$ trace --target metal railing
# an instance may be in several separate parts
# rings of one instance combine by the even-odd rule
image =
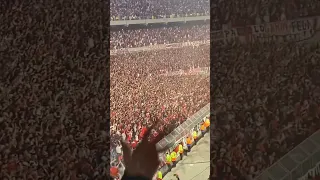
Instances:
[[[297,146],[280,159],[274,164],[262,172],[259,176],[254,179],[256,180],[297,180],[302,177],[306,175],[311,169],[315,168],[320,160],[320,130],[316,132]]]

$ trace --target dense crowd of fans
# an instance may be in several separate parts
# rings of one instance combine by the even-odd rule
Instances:
[[[157,28],[144,28],[132,30],[128,30],[112,31],[110,35],[111,39],[110,48],[113,49],[129,48],[154,45],[161,44],[177,43],[197,41],[206,40],[210,40],[210,28],[209,24],[201,24],[203,25],[185,26],[187,27],[177,26],[168,26]]]
[[[268,0],[261,0],[257,1],[251,0],[245,0],[239,1],[226,0],[222,1],[213,1],[211,7],[211,16],[214,20],[213,21],[214,23],[226,25],[226,27],[231,27],[265,23],[277,21],[295,19],[301,17],[312,16],[319,15],[320,2],[316,0],[310,0],[302,1],[296,0],[290,1]]]
[[[110,3],[110,14],[112,20],[137,19],[150,19],[154,18],[175,17],[210,15],[210,5],[209,0],[196,0],[198,1],[190,0],[170,0],[162,1],[150,0],[146,1],[134,0],[121,0],[119,1],[115,0],[111,0]]]
[[[277,21],[288,20],[303,17],[320,15],[318,9],[320,9],[320,2],[315,0],[299,1],[281,2],[269,1],[271,2],[257,1],[252,1],[247,0],[243,1],[221,1],[217,4],[212,4],[211,19],[211,25],[213,30],[219,30],[222,28],[229,28]],[[148,27],[143,27],[136,29],[125,28],[121,30],[111,32],[111,49],[129,48],[161,44],[165,44],[179,42],[191,41],[208,40],[210,28],[208,24],[201,25],[196,25],[183,27],[179,25],[173,26],[165,26],[156,28]],[[125,2],[114,2],[114,5],[118,4],[122,4]],[[139,1],[137,4],[143,3]],[[136,3],[132,3],[134,7]],[[169,4],[174,1],[169,1]],[[163,3],[162,1],[158,3]]]
[[[121,139],[126,140],[134,148],[144,134],[146,127],[156,122],[160,123],[155,128],[155,135],[159,132],[169,133],[176,127],[196,112],[209,103],[209,74],[204,74],[182,75],[178,74],[170,76],[165,74],[181,70],[185,70],[185,72],[192,72],[193,69],[199,67],[209,67],[210,63],[209,58],[209,44],[204,46],[150,51],[146,51],[128,54],[120,54],[111,56],[111,114],[111,129],[112,149],[116,151],[112,153],[113,159],[119,155],[116,149]]]
[[[258,0],[260,1],[250,0],[234,1],[230,0],[216,1],[209,2],[208,0],[172,0],[158,1],[154,0],[146,1],[129,1],[125,0],[117,1],[114,0],[110,2],[111,8],[111,20],[118,20],[147,19],[168,17],[191,16],[197,16],[210,15],[215,28],[219,29],[223,27],[240,26],[264,23],[265,22],[270,22],[293,19],[301,17],[312,16],[319,15],[320,3],[318,0],[294,0],[290,1],[268,0]],[[209,7],[211,7],[211,11],[209,11]]]
[[[212,55],[215,59],[213,81],[217,82],[213,85],[216,90],[210,95],[215,97],[213,112],[213,122],[212,139],[215,143],[211,144],[213,151],[213,179],[250,179],[258,175],[303,140],[319,129],[320,125],[320,71],[320,47],[316,46],[309,47],[295,43],[287,45],[261,44],[252,45],[222,48]]]
[[[99,44],[103,38],[108,35],[108,31],[102,32],[101,17],[107,17],[101,9],[108,9],[108,6],[102,7],[100,1],[88,1],[30,1],[26,2],[18,1],[5,1],[0,4],[0,54],[1,58],[0,65],[0,180],[59,179],[106,179],[109,171],[108,165],[109,147],[106,131],[107,127],[108,89],[106,78],[108,76],[106,59],[108,54],[107,43]]]
[[[108,54],[106,45],[98,42],[108,33],[101,31],[102,25],[94,22],[102,22],[101,17],[105,17],[100,10],[106,8],[93,1],[82,2],[76,1],[46,1],[45,5],[38,2],[33,5],[14,3],[2,4],[0,19],[0,52],[2,59],[0,63],[0,153],[0,179],[70,179],[85,178],[104,179],[109,170],[108,165],[109,149],[107,139],[107,85],[104,79],[107,75],[106,60]],[[217,176],[229,177],[235,176],[240,178],[245,174],[253,177],[319,127],[319,80],[313,77],[319,77],[319,57],[316,53],[320,49],[303,49],[299,47],[282,48],[268,45],[261,46],[257,45],[253,47],[237,47],[241,51],[232,55],[226,49],[219,54],[215,54],[220,61],[218,69],[231,80],[232,88],[223,84],[221,79],[216,80],[221,83],[218,90],[224,98],[216,111],[216,126],[215,137],[220,141],[215,145],[216,153],[215,159]],[[143,135],[147,126],[156,121],[161,122],[154,133],[169,132],[187,118],[209,102],[209,77],[205,75],[181,75],[171,76],[159,75],[183,69],[191,70],[195,67],[209,67],[209,46],[201,46],[117,55],[111,57],[111,132],[116,155],[119,151],[118,141],[123,138],[134,146]],[[133,19],[160,18],[166,16],[196,16],[209,14],[209,1],[180,0],[176,1],[111,1],[111,19]],[[271,1],[264,4],[259,1],[257,6],[253,1],[241,3],[223,1],[217,17],[223,24],[247,17],[256,20],[258,12],[264,13],[271,12],[268,19],[265,14],[260,14],[260,20],[269,21],[286,19],[317,14],[319,0],[292,1],[292,2],[276,8],[279,2]],[[113,48],[146,46],[153,44],[189,41],[206,39],[208,30],[205,25],[200,27],[187,29],[179,28],[164,28],[161,32],[157,29],[153,31],[144,29],[130,32],[114,33]],[[230,67],[234,69],[230,75],[226,72]],[[83,10],[79,13],[73,13],[75,8]],[[258,80],[267,82],[265,86],[258,83]],[[284,84],[287,88],[274,91]],[[165,38],[159,36],[166,31]],[[231,67],[232,62],[239,65]],[[227,100],[234,103],[224,104]],[[221,13],[227,15],[221,19]],[[244,104],[247,109],[240,109]],[[287,74],[279,74],[282,70]],[[243,85],[249,88],[243,90]],[[76,38],[73,33],[79,34]],[[148,36],[142,34],[147,32]]]

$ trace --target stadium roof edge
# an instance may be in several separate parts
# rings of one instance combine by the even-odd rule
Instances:
[[[122,25],[126,26],[136,24],[140,24],[144,25],[151,24],[157,24],[175,22],[186,22],[195,21],[199,21],[204,20],[202,21],[210,20],[210,16],[196,16],[192,17],[180,17],[170,18],[152,19],[132,20],[122,20],[110,21],[110,26],[115,26]]]
[[[298,179],[306,174],[311,169],[320,161],[320,130],[319,130],[313,134],[291,150],[272,165],[263,171],[260,175],[255,178],[255,180],[294,180]]]

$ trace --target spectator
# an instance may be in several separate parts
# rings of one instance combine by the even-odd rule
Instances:
[[[152,129],[150,127],[146,133],[144,138],[143,138],[141,142],[136,149],[131,152],[131,149],[129,145],[123,142],[122,143],[123,150],[124,154],[124,160],[126,168],[124,175],[122,178],[124,180],[129,179],[146,180],[153,179],[154,176],[160,164],[158,153],[161,152],[166,151],[166,149],[162,149],[157,151],[156,147],[156,143],[164,137],[163,134],[160,135],[156,137],[155,141],[148,141],[148,139]]]

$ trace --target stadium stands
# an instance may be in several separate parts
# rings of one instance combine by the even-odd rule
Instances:
[[[174,43],[189,42],[205,40],[210,40],[210,29],[209,24],[205,24],[193,25],[187,24],[189,25],[184,25],[176,26],[178,25],[166,26],[157,28],[147,27],[132,30],[128,29],[122,29],[118,31],[111,31],[111,49],[131,48],[144,46],[148,46],[160,44],[167,44]]]
[[[257,24],[265,22],[271,22],[283,20],[295,19],[301,17],[312,16],[319,15],[320,2],[315,0],[298,1],[300,0],[281,2],[275,0],[265,1],[264,0],[256,1],[249,0],[237,1],[226,0],[222,1],[212,1],[210,11],[208,0],[201,0],[197,1],[189,0],[175,0],[157,1],[153,0],[147,1],[124,1],[126,0],[117,1],[113,0],[111,3],[111,17],[112,21],[121,20],[150,19],[167,18],[211,15],[212,23],[215,29],[221,29],[223,26],[228,27],[242,26],[246,25]]]
[[[216,86],[213,85],[216,90],[211,96],[220,97],[213,106],[215,118],[212,120],[216,129],[212,141],[218,142],[213,147],[215,155],[213,162],[216,166],[212,171],[216,172],[213,179],[237,179],[254,178],[307,137],[319,128],[319,83],[317,79],[319,63],[319,47],[304,48],[301,44],[293,43],[285,49],[283,45],[277,45],[266,43],[257,43],[246,45],[237,43],[232,41],[231,45],[222,46],[220,42],[214,44],[216,48],[212,58],[216,60],[214,71]],[[154,74],[200,66],[208,66],[208,62],[198,60],[205,60],[201,54],[210,50],[202,51],[205,46],[175,49],[157,50],[151,52],[141,52],[134,54],[120,55],[114,56],[118,63],[123,63],[114,73],[131,83],[131,86],[137,86],[137,78],[151,79],[139,89],[155,88],[163,93],[163,87],[183,90],[176,84],[172,86],[173,82],[190,81],[190,85],[184,84],[182,87],[194,90],[187,92],[196,94],[195,98],[207,99],[200,95],[190,86],[195,85],[197,89],[208,82],[208,78],[201,85],[197,78],[187,80],[178,76],[168,79],[163,77],[154,81]],[[319,15],[320,2],[315,0],[282,2],[276,1],[230,1],[226,0],[211,4],[211,25],[214,30],[227,29],[277,21],[282,21],[304,17]],[[189,25],[175,24],[168,24],[151,27],[154,25],[142,26],[140,28],[124,27],[112,32],[111,45],[113,49],[140,47],[191,41],[208,40],[209,27],[205,23],[194,25],[190,20]],[[208,14],[197,13],[185,14],[162,12],[171,12],[167,6],[157,6],[157,11],[140,11],[144,13],[131,13],[140,8],[147,8],[159,2],[149,1],[145,4],[141,2],[131,5],[122,2],[122,13],[119,7],[112,9],[113,20],[122,20],[170,18],[181,16],[203,16]],[[143,101],[141,107],[137,102],[133,107],[144,114],[142,118],[138,114],[130,120],[148,118],[151,104],[161,105],[156,100],[156,91],[153,95],[146,91],[139,95]],[[137,101],[127,93],[120,102],[116,102],[113,108],[119,107],[119,103],[130,105],[130,97]],[[172,118],[180,122],[198,108],[191,108],[190,114],[183,112],[181,118]],[[119,131],[116,139],[128,137],[126,133],[120,133],[118,124],[114,131]],[[132,67],[139,73],[130,73]],[[169,93],[174,96],[182,90]],[[113,119],[131,119],[126,116]],[[129,130],[129,139],[132,139],[132,130]],[[120,71],[123,66],[127,66],[128,70]],[[144,96],[150,97],[153,101],[147,101]],[[119,87],[115,92],[114,96],[121,91]],[[180,108],[171,111],[181,113]],[[180,9],[187,7],[182,2]],[[193,57],[189,51],[195,51]],[[190,101],[190,107],[196,101]],[[115,117],[121,114],[113,112]],[[180,123],[177,123],[170,128],[176,127]],[[170,5],[174,1],[166,1]],[[141,61],[141,66],[135,63]],[[126,86],[116,81],[120,86]],[[168,100],[169,104],[176,102]],[[191,12],[198,12],[198,8]],[[167,70],[159,67],[168,67]],[[157,110],[155,114],[161,114]],[[301,67],[305,71],[300,71]],[[128,92],[132,91],[128,87]],[[148,107],[146,102],[150,102]],[[143,125],[139,125],[141,130]],[[281,74],[284,70],[285,74]],[[132,125],[134,129],[138,129]]]
[[[168,17],[185,16],[193,16],[206,15],[210,14],[209,1],[207,0],[196,0],[198,1],[190,0],[170,0],[162,1],[150,0],[146,1],[134,0],[135,1],[119,0],[121,1],[111,0],[110,3],[110,12],[112,20],[135,19],[147,19]]]
[[[184,70],[187,72],[192,72],[199,67],[209,67],[209,45],[204,46],[150,51],[139,52],[134,54],[128,54],[116,55],[111,57],[111,84],[111,121],[112,125],[111,130],[112,138],[116,147],[117,141],[121,138],[127,139],[131,143],[136,143],[142,136],[143,129],[155,121],[162,121],[155,130],[170,132],[188,117],[199,110],[209,102],[209,78],[208,74],[196,74],[191,75],[178,73],[173,75],[170,73],[180,70]]]
[[[215,1],[211,7],[211,12],[214,14],[221,24],[225,24],[228,27],[232,27],[248,25],[264,23],[265,22],[271,22],[285,20],[295,19],[300,17],[320,15],[318,10],[320,6],[320,2],[315,0],[299,1],[280,1],[272,0],[268,1],[260,0],[259,1],[247,0],[239,1],[225,0],[223,1]]]
[[[289,179],[306,180],[313,179],[311,178],[319,179],[320,169],[320,130],[319,130],[309,137],[293,149],[264,171],[255,179],[258,180],[270,179],[271,180],[285,180]]]
[[[213,81],[217,81],[215,94],[210,94],[217,99],[213,101],[212,110],[214,115],[212,120],[215,128],[211,137],[215,137],[214,142],[211,147],[214,151],[213,164],[216,164],[214,179],[228,178],[239,179],[254,178],[272,164],[306,138],[319,129],[320,125],[319,117],[320,113],[319,74],[319,54],[320,50],[318,46],[307,47],[296,43],[288,45],[269,43],[257,43],[252,45],[240,45],[236,47],[225,47],[218,50],[219,54],[212,54],[215,60],[213,71],[215,71]]]

